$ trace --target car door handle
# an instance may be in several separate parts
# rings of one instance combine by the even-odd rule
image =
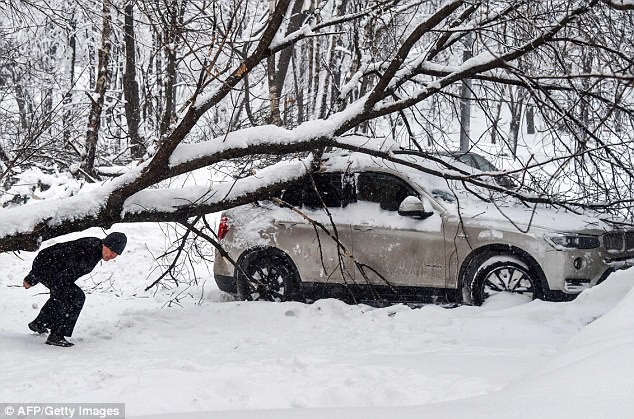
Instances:
[[[287,227],[291,227],[296,225],[297,223],[298,222],[284,221],[277,221],[276,224],[279,225]]]
[[[372,226],[364,225],[358,225],[353,227],[355,231],[369,231],[373,230],[373,228]]]

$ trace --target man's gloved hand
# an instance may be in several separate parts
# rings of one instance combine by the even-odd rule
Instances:
[[[25,280],[27,279],[23,280],[23,285],[25,289],[28,289],[32,286]]]

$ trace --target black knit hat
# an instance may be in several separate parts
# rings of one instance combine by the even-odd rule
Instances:
[[[127,238],[125,234],[118,232],[113,232],[106,236],[102,241],[103,245],[104,245],[119,255],[122,253],[125,248],[127,242]]]

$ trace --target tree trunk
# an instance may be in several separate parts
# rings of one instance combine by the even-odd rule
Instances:
[[[275,56],[272,56],[267,59],[267,65],[269,89],[269,93],[271,105],[271,123],[280,126],[282,123],[280,112],[280,100],[294,49],[295,48],[285,48],[279,55],[279,60],[276,61]],[[305,16],[302,12],[303,0],[295,0],[291,13],[291,17],[285,34],[288,34],[298,30],[304,20]],[[269,0],[269,16],[272,16],[276,2],[273,0]],[[284,105],[288,105],[287,100]]]
[[[125,103],[125,110],[130,146],[131,157],[134,159],[139,159],[143,157],[145,150],[144,142],[139,133],[140,116],[139,93],[139,88],[136,79],[136,54],[134,24],[134,10],[133,1],[130,0],[126,3],[124,11],[125,61],[125,71],[123,75],[123,88]]]
[[[111,23],[111,0],[103,0],[102,5],[102,39],[98,57],[98,69],[94,95],[91,99],[92,103],[89,115],[86,143],[85,154],[80,166],[87,176],[95,176],[94,166],[96,154],[96,149],[100,125],[108,79],[108,65],[111,49],[111,44],[110,37],[112,28]]]
[[[56,83],[54,74],[56,70],[54,63],[56,62],[58,47],[57,43],[58,41],[56,37],[47,34],[50,39],[50,44],[47,50],[47,54],[45,60],[45,70],[46,72],[42,89],[41,103],[43,128],[48,129],[52,124],[53,97],[54,91],[53,87]],[[48,21],[46,27],[46,32],[52,33],[54,28],[54,24],[52,21]]]
[[[2,180],[6,174],[10,169],[13,165],[11,159],[7,153],[6,153],[1,144],[0,145],[0,180]]]
[[[524,99],[520,92],[518,92],[518,96],[516,100],[513,100],[512,95],[509,104],[511,114],[510,129],[510,144],[511,150],[513,157],[516,157],[517,148],[519,135],[521,124],[521,118],[523,110],[523,101]]]
[[[304,90],[303,92],[304,83],[302,82],[305,71],[305,61],[301,59],[298,67],[294,51],[292,56],[293,70],[293,76],[296,100],[297,108],[297,125],[301,124],[305,120],[304,99]]]
[[[338,104],[341,88],[341,82],[343,59],[344,59],[342,50],[343,46],[341,40],[337,37],[334,43],[335,47],[333,56],[333,60],[331,64],[332,78],[332,82],[330,86],[330,108],[335,110],[335,112],[343,110],[345,106],[345,100]]]
[[[280,103],[279,99],[280,93],[278,90],[278,85],[276,81],[276,63],[275,56],[270,56],[267,60],[267,76],[269,93],[270,109],[270,118],[269,123],[278,126],[282,125],[280,110]]]
[[[328,59],[327,61],[329,68],[325,77],[324,82],[319,113],[319,118],[324,118],[330,113],[337,98],[337,94],[339,87],[341,70],[339,66],[341,53],[337,48],[339,45],[339,37],[330,37],[328,51]],[[349,0],[342,0],[336,5],[334,13],[338,16],[348,9]]]
[[[579,102],[580,110],[580,119],[582,126],[590,129],[591,122],[590,119],[590,99],[585,95],[590,89],[590,80],[586,78],[581,80],[582,88],[581,97]],[[585,151],[588,147],[589,135],[579,127],[577,138],[577,151]],[[593,55],[589,52],[585,52],[582,56],[582,71],[586,74],[592,74],[592,69]]]
[[[462,81],[460,105],[461,116],[460,125],[460,151],[465,152],[469,150],[470,146],[470,130],[471,108],[471,96],[472,84],[471,79],[466,78]],[[465,41],[465,48],[463,52],[463,62],[467,62],[472,56],[473,39],[469,34]]]
[[[320,39],[315,37],[316,38],[308,39],[310,47],[309,56],[310,61],[309,66],[308,82],[309,84],[308,96],[311,118],[319,118],[319,108],[320,80],[321,66],[321,46]],[[317,15],[316,23],[320,23],[320,17]]]
[[[317,90],[318,86],[318,76],[315,75],[318,73],[318,52],[316,39],[310,39],[307,41],[308,45],[308,62],[307,85],[307,114],[308,118],[315,115]]]
[[[22,130],[26,130],[28,126],[27,103],[27,99],[24,90],[19,82],[14,79],[14,91],[16,102],[18,109],[20,120],[20,126]]]
[[[75,80],[76,49],[76,25],[75,14],[74,10],[71,19],[69,23],[70,31],[68,39],[68,43],[70,51],[69,70],[69,84],[68,91],[65,93],[63,101],[65,109],[64,116],[64,126],[63,133],[64,143],[65,147],[71,140],[72,114],[72,106],[73,91]]]
[[[152,33],[152,44],[147,66],[146,75],[146,80],[143,91],[143,107],[142,112],[147,130],[157,134],[161,113],[162,93],[161,70],[161,33],[155,30]],[[156,88],[152,89],[153,84]]]
[[[534,107],[531,105],[527,105],[526,110],[526,118],[527,130],[527,134],[535,134],[536,132],[534,118]]]
[[[163,47],[167,62],[165,72],[165,86],[164,90],[165,96],[165,107],[160,126],[160,135],[163,136],[168,132],[171,125],[175,120],[176,112],[176,97],[175,99],[177,74],[176,43],[180,33],[180,29],[178,1],[172,0],[168,10],[169,20],[167,27],[164,32],[164,43]]]
[[[325,70],[323,70],[325,74],[323,84],[318,90],[317,88],[317,95],[322,94],[319,98],[320,102],[318,113],[318,118],[325,119],[326,113],[328,94],[330,90],[330,86],[331,78],[329,73]],[[329,45],[327,51],[329,57],[328,62],[332,62],[334,51],[335,42],[332,36],[329,40]],[[318,65],[316,75],[320,78],[321,71],[318,70],[322,68]]]
[[[500,99],[496,105],[495,114],[493,118],[490,137],[491,139],[491,144],[497,144],[497,138],[499,130],[499,126],[503,101],[503,99],[505,88],[503,85],[500,95]]]

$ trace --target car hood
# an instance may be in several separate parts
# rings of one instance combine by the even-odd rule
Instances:
[[[606,232],[615,230],[615,223],[623,222],[623,220],[609,219],[604,215],[589,211],[581,213],[577,213],[563,208],[558,208],[541,204],[528,205],[520,203],[501,202],[491,203],[470,199],[459,204],[449,205],[448,216],[456,221],[460,221],[471,227],[478,227],[485,229],[513,230],[526,232],[543,230],[549,232],[564,232],[600,235]]]

